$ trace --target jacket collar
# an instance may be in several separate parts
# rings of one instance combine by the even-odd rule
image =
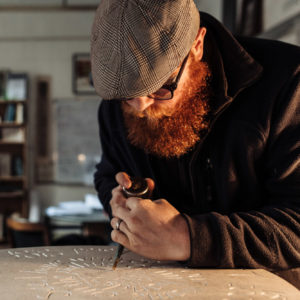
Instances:
[[[251,85],[259,78],[262,73],[263,69],[261,65],[253,59],[253,57],[245,50],[225,27],[213,17],[203,12],[200,12],[201,18],[201,25],[207,28],[206,38],[209,43],[206,49],[206,55],[209,61],[213,64],[212,67],[213,76],[217,90],[214,88],[215,100],[211,108],[213,113],[217,114],[227,103],[232,101],[243,89]]]

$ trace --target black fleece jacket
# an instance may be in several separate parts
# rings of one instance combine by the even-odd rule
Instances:
[[[191,255],[187,264],[192,267],[243,268],[262,268],[281,273],[296,285],[297,275],[300,283],[300,242],[300,51],[298,47],[279,42],[250,38],[240,38],[236,40],[216,19],[201,12],[201,25],[207,27],[207,37],[211,44],[205,48],[205,55],[213,61],[214,97],[211,102],[211,116],[209,129],[201,134],[201,140],[186,161],[186,173],[178,174],[179,178],[188,174],[191,196],[189,208],[181,211],[189,226],[191,242]],[[103,101],[99,110],[99,124],[103,155],[95,174],[95,187],[106,210],[110,213],[109,201],[111,197],[111,190],[116,184],[114,177],[117,172],[124,171],[131,175],[156,178],[150,156],[143,151],[132,146],[127,139],[119,101]],[[160,183],[157,181],[153,199],[161,198]],[[166,199],[175,202],[186,201],[183,199]],[[290,279],[293,270],[294,279]]]

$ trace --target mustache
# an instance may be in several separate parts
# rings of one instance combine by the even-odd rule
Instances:
[[[122,102],[123,110],[125,111],[129,114],[137,118],[150,120],[152,121],[161,119],[164,117],[169,117],[173,114],[175,109],[173,108],[156,105],[155,104],[148,107],[143,111],[138,111],[128,103],[124,102],[123,104]],[[170,100],[164,100],[167,101],[172,101],[172,99]]]

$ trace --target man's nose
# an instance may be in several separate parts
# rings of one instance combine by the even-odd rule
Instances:
[[[154,103],[154,99],[153,99],[146,97],[137,97],[127,101],[127,103],[138,111],[141,112],[148,108],[150,106]]]

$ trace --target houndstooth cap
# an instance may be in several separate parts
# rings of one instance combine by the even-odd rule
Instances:
[[[93,80],[96,91],[103,99],[126,98],[144,96],[154,92],[162,86],[176,69],[190,50],[198,32],[200,23],[200,16],[193,0],[102,0],[96,12],[91,35],[91,59]]]

